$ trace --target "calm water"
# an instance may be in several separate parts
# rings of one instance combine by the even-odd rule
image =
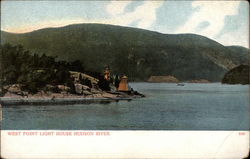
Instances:
[[[132,87],[148,97],[140,99],[135,99],[131,101],[123,101],[100,104],[94,103],[90,104],[37,106],[19,106],[3,107],[3,112],[2,129],[8,130],[13,129],[37,129],[70,130],[74,129],[85,130],[169,130],[249,130],[249,85],[223,85],[219,83],[207,84],[185,84],[185,86],[176,86],[176,84],[160,83],[130,83]]]

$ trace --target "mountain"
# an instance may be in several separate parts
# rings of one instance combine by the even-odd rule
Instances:
[[[20,44],[25,48],[38,54],[43,54],[56,56],[61,60],[71,61],[76,60],[80,60],[86,69],[92,71],[103,71],[104,65],[109,65],[113,73],[123,73],[127,75],[133,80],[145,80],[152,76],[160,76],[171,75],[182,81],[205,79],[211,81],[220,81],[228,70],[240,65],[248,62],[249,55],[249,51],[236,46],[226,47],[206,37],[193,34],[165,34],[141,29],[101,24],[76,24],[58,28],[47,28],[27,33],[17,34],[1,32],[1,43]]]
[[[222,80],[222,83],[231,84],[250,84],[249,76],[250,66],[248,65],[241,65],[239,66],[238,66],[234,68],[227,72]]]
[[[231,60],[237,64],[235,65],[245,64],[245,65],[249,64],[249,49],[239,46],[227,46],[227,47],[230,51],[227,53],[230,54]]]

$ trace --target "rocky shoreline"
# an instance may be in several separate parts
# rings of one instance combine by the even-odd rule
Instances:
[[[99,102],[101,103],[123,100],[131,100],[135,98],[140,98],[145,96],[143,95],[129,95],[125,93],[121,92],[116,94],[113,94],[105,92],[106,93],[99,94],[95,94],[86,96],[80,95],[75,95],[69,94],[65,95],[53,93],[51,96],[45,95],[47,96],[39,96],[35,95],[29,96],[24,97],[12,94],[11,96],[10,94],[3,96],[5,97],[0,97],[0,104],[5,105],[27,105],[32,104],[30,105],[57,104],[72,104],[91,103]]]
[[[0,97],[0,104],[5,105],[22,105],[29,104],[33,105],[50,104],[70,104],[100,102],[107,102],[123,100],[131,100],[135,98],[138,98],[145,97],[144,95],[139,93],[136,91],[121,92],[117,91],[105,91],[98,89],[94,88],[90,88],[86,86],[82,85],[77,85],[79,86],[75,88],[80,90],[82,91],[78,91],[77,90],[78,94],[72,94],[68,92],[66,87],[62,85],[57,86],[58,90],[58,93],[53,92],[51,91],[47,91],[41,90],[38,92],[34,94],[29,93],[21,90],[19,84],[15,84],[4,89],[7,89],[7,92],[3,95],[5,96]],[[47,86],[50,87],[52,86]]]

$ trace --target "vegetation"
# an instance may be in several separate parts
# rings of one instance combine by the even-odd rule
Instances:
[[[236,67],[231,70],[227,72],[222,80],[222,83],[233,84],[250,84],[249,74],[250,72],[249,73],[250,69],[250,66],[248,65],[241,65],[237,67]]]
[[[54,57],[47,56],[44,54],[40,56],[33,54],[28,51],[24,50],[22,46],[11,46],[10,44],[6,44],[0,46],[1,56],[0,62],[1,64],[1,82],[2,86],[5,85],[9,85],[18,83],[22,85],[22,89],[32,93],[36,93],[40,89],[44,89],[46,84],[55,85],[65,85],[71,88],[71,92],[74,93],[74,81],[70,75],[69,70],[76,71],[83,71],[84,69],[79,61],[75,61],[70,63],[65,61],[56,61]],[[57,90],[52,90],[55,92]]]
[[[80,24],[57,28],[49,28],[23,34],[14,34],[2,32],[1,37],[1,43],[21,44],[27,49],[37,53],[41,56],[44,52],[48,56],[58,57],[58,59],[69,62],[79,60],[77,65],[82,64],[86,70],[90,71],[95,78],[101,75],[97,72],[102,72],[105,65],[108,64],[114,74],[126,74],[130,80],[140,81],[142,80],[146,81],[151,76],[163,76],[170,75],[175,77],[181,81],[197,80],[204,79],[212,82],[221,80],[226,72],[238,65],[247,63],[249,56],[249,50],[244,48],[232,46],[226,47],[212,40],[205,37],[193,34],[181,34],[177,35],[165,34],[139,29],[101,24]]]

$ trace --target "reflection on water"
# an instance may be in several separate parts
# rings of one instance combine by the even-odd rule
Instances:
[[[219,83],[207,84],[186,84],[180,87],[175,84],[159,83],[132,83],[131,86],[136,90],[146,95],[146,98],[136,99],[129,101],[120,101],[114,102],[104,101],[100,103],[73,104],[71,105],[55,105],[37,106],[30,105],[3,107],[3,114],[2,129],[36,129],[71,130],[75,129],[82,130],[249,130],[249,85],[223,85]]]

